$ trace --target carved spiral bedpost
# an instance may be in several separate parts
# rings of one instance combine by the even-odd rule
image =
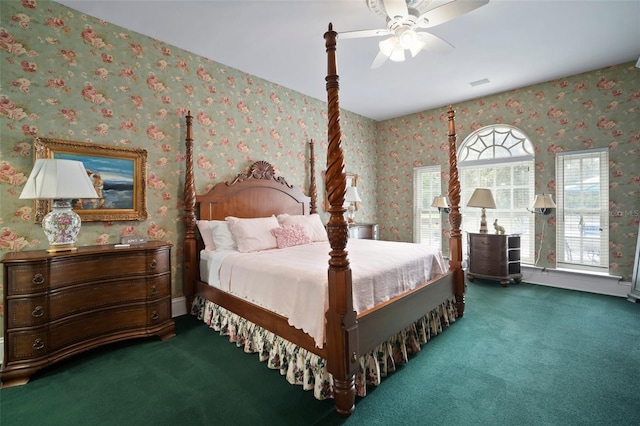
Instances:
[[[450,173],[448,190],[448,194],[451,205],[451,210],[449,214],[449,219],[451,227],[449,244],[450,254],[450,270],[454,270],[454,290],[458,314],[462,317],[464,313],[465,303],[465,283],[464,272],[462,269],[462,249],[461,226],[462,216],[459,209],[460,199],[460,186],[457,162],[456,133],[455,130],[455,114],[451,106],[448,115],[449,133],[448,131]]]
[[[328,70],[326,80],[326,86],[328,97],[328,138],[329,142],[327,154],[326,188],[329,204],[330,217],[327,226],[329,241],[332,249],[330,253],[328,276],[329,290],[329,308],[326,315],[327,321],[327,366],[334,379],[334,399],[337,412],[342,416],[348,416],[355,410],[355,374],[358,368],[358,332],[356,314],[353,309],[351,269],[345,248],[348,237],[348,226],[344,216],[345,208],[343,207],[346,187],[346,175],[344,169],[344,155],[341,145],[341,133],[339,117],[339,87],[335,54],[337,34],[330,23],[327,31],[324,35],[328,62]]]
[[[310,202],[310,213],[313,214],[317,213],[317,190],[315,178],[315,167],[314,142],[312,138],[309,143],[310,147],[310,178],[309,195],[311,199]]]
[[[196,220],[195,212],[196,194],[194,181],[193,160],[192,118],[189,110],[186,117],[186,164],[184,188],[184,211],[185,237],[183,247],[183,293],[186,299],[186,304],[187,312],[190,312],[194,296],[194,285],[197,265],[196,258],[196,236],[195,232]]]

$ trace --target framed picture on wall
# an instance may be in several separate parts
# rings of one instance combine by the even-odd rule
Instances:
[[[82,222],[95,221],[103,221],[146,220],[148,216],[146,208],[146,192],[145,187],[146,181],[147,151],[143,149],[102,145],[99,144],[37,137],[34,141],[34,153],[35,159],[55,158],[81,161],[94,185],[99,198],[95,199],[82,199],[74,200],[73,209],[81,218]],[[45,215],[51,210],[52,200],[35,200],[35,222],[40,223]]]

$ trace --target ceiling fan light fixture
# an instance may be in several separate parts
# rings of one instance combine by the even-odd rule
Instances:
[[[414,45],[417,40],[417,35],[414,30],[410,29],[406,29],[397,34],[399,42],[403,49],[410,49]]]
[[[380,50],[385,56],[390,57],[392,54],[394,50],[397,45],[397,38],[394,36],[379,42],[379,48]]]
[[[412,44],[409,48],[409,49],[411,53],[412,57],[414,57],[425,47],[426,43],[418,38],[412,43]]]
[[[396,62],[401,62],[405,60],[404,48],[398,44],[396,46],[389,57],[390,60]]]

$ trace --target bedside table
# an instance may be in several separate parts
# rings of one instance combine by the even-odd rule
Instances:
[[[378,224],[374,223],[348,223],[349,231],[349,238],[360,239],[369,239],[378,240]]]
[[[468,261],[467,276],[470,282],[475,278],[482,278],[500,281],[502,286],[507,286],[512,279],[517,283],[521,282],[522,278],[520,264],[520,236],[516,234],[510,235],[468,233]]]

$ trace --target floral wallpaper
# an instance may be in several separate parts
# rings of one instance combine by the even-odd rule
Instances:
[[[513,125],[524,131],[532,141],[535,151],[535,193],[552,193],[555,200],[555,154],[559,152],[576,151],[593,148],[609,148],[609,230],[610,234],[609,271],[627,281],[631,281],[640,215],[640,172],[637,166],[640,162],[640,70],[632,63],[628,63],[453,105],[456,111],[456,132],[459,145],[472,132],[486,125],[499,123]],[[446,193],[449,174],[447,132],[447,107],[377,123],[377,183],[378,199],[377,212],[382,239],[409,241],[412,237],[412,167],[442,164],[443,193]],[[556,217],[553,213],[548,216],[536,217],[536,250],[542,237],[542,220],[547,220],[539,267],[555,268],[556,262],[555,243]]]
[[[32,140],[37,136],[147,149],[148,167],[146,176],[148,221],[84,222],[78,243],[82,245],[117,243],[122,235],[138,235],[173,243],[173,297],[182,296],[182,212],[184,161],[185,114],[190,110],[194,117],[195,171],[197,192],[203,192],[218,181],[231,179],[257,160],[270,161],[287,181],[305,189],[309,186],[308,141],[314,139],[320,213],[323,196],[321,176],[326,156],[326,103],[167,44],[80,13],[49,0],[20,0],[2,2],[0,21],[0,198],[0,248],[1,252],[44,248],[48,245],[40,226],[33,223],[33,202],[18,199],[33,164]],[[640,73],[631,63],[621,65],[455,105],[458,141],[477,128],[490,123],[505,123],[521,127],[533,140],[536,150],[536,186],[551,191],[554,186],[554,152],[592,147],[610,147],[611,190],[611,271],[630,281],[640,208],[638,199],[640,123]],[[412,237],[412,174],[414,165],[443,164],[443,180],[448,178],[446,107],[378,123],[344,110],[341,116],[346,172],[358,174],[358,190],[363,201],[358,208],[358,221],[380,223],[382,239],[410,241]],[[553,247],[548,247],[539,265],[554,267]],[[547,217],[546,242],[554,239],[554,215]]]

